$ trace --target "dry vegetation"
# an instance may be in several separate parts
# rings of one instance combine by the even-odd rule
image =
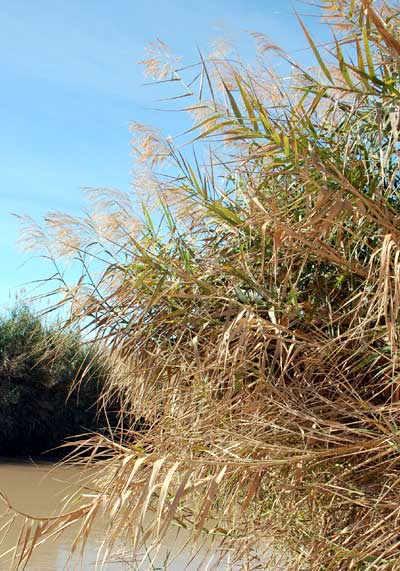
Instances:
[[[78,519],[83,543],[99,509],[109,516],[106,555],[117,538],[125,538],[133,551],[145,543],[158,545],[174,520],[186,524],[196,539],[206,531],[225,549],[250,566],[257,565],[256,552],[264,562],[285,553],[287,570],[395,570],[400,568],[400,421],[399,336],[400,282],[398,135],[399,122],[400,20],[396,7],[365,1],[325,0],[322,5],[333,36],[327,52],[318,48],[301,22],[319,65],[314,70],[303,70],[258,34],[259,58],[254,68],[218,54],[187,70],[176,71],[172,57],[160,63],[154,48],[147,61],[148,71],[182,86],[186,110],[196,118],[193,155],[152,130],[136,129],[135,144],[142,173],[135,183],[146,182],[147,207],[143,201],[141,218],[136,216],[137,198],[102,192],[92,193],[92,212],[81,219],[58,215],[48,216],[46,230],[33,230],[37,240],[57,240],[59,252],[75,259],[82,274],[73,285],[57,281],[56,291],[71,308],[71,322],[83,322],[94,337],[111,349],[115,373],[107,394],[120,394],[125,427],[138,416],[146,418],[149,429],[139,434],[128,430],[89,439],[82,446],[97,463],[96,491],[81,507],[55,520],[27,520],[15,559],[22,566],[35,542]],[[281,77],[266,63],[274,52],[291,76]],[[276,546],[271,555],[270,537]]]

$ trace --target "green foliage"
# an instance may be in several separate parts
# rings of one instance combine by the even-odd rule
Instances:
[[[79,336],[71,331],[62,331],[59,323],[48,327],[26,306],[18,305],[0,319],[0,454],[11,455],[40,454],[60,445],[67,438],[79,435],[83,432],[101,428],[101,419],[96,417],[98,400],[107,372],[92,348],[85,347]],[[52,450],[52,454],[57,455],[61,452]]]

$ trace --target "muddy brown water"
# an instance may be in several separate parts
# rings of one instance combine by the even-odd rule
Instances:
[[[7,497],[12,505],[17,509],[35,516],[47,516],[53,514],[61,504],[66,494],[76,488],[81,468],[72,466],[57,466],[51,463],[42,462],[38,463],[3,461],[0,465],[0,489]],[[72,561],[68,561],[71,544],[78,529],[69,528],[57,539],[46,542],[35,551],[25,571],[87,571],[94,570],[98,549],[105,536],[105,525],[98,521],[89,539],[82,559],[75,557]],[[181,533],[178,538],[172,530],[166,538],[155,564],[151,569],[159,571],[164,568],[164,564],[169,553],[178,551],[185,541]],[[185,548],[169,567],[173,571],[183,571],[192,557],[189,548]],[[139,568],[137,564],[125,563],[114,559],[101,567],[105,571],[126,571]],[[0,549],[2,553],[14,546],[18,533],[15,525],[13,531],[5,536],[4,531],[0,531],[0,540],[3,539]],[[11,556],[9,555],[0,559],[0,571],[7,571],[10,567]],[[200,552],[190,564],[188,569],[197,569],[205,554]],[[5,506],[0,504],[0,513],[4,516]],[[228,564],[219,564],[218,569],[226,569]],[[148,568],[147,562],[142,562],[140,569]]]

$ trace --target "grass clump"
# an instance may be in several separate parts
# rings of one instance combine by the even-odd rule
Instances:
[[[265,61],[275,48],[259,35],[260,59],[254,68],[232,58],[202,58],[193,81],[152,57],[147,61],[148,72],[168,76],[183,88],[196,123],[191,131],[195,158],[155,131],[136,126],[137,166],[147,170],[138,183],[147,189],[141,218],[137,220],[137,198],[101,191],[91,194],[93,213],[80,219],[54,214],[47,218],[47,237],[57,241],[61,255],[74,258],[81,272],[75,285],[55,290],[71,308],[71,321],[81,322],[112,352],[113,374],[107,385],[108,394],[119,393],[128,429],[111,438],[97,436],[83,443],[98,467],[97,494],[78,509],[60,517],[60,527],[81,518],[83,537],[101,508],[110,514],[108,550],[119,537],[136,551],[145,542],[159,545],[173,519],[189,527],[195,539],[206,530],[235,560],[255,564],[255,554],[272,569],[281,555],[284,569],[390,571],[400,568],[399,484],[400,480],[399,400],[400,220],[398,153],[400,62],[399,14],[394,6],[342,0],[322,3],[333,37],[326,57],[301,23],[318,64],[316,69],[303,69],[280,51],[286,74],[282,77]],[[149,430],[132,438],[128,418],[145,417]],[[53,529],[54,523],[43,521],[33,534],[36,539]],[[21,562],[29,551],[22,546]],[[150,524],[144,515],[152,510]]]

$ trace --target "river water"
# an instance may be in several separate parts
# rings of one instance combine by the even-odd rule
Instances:
[[[56,466],[51,463],[26,463],[8,461],[0,463],[0,489],[15,508],[35,516],[47,516],[56,512],[66,494],[74,489],[79,478],[81,468],[72,466]],[[68,562],[69,550],[77,530],[72,528],[67,529],[61,537],[47,542],[40,546],[34,553],[25,571],[89,571],[95,569],[96,554],[105,534],[105,529],[100,520],[90,536],[82,559],[76,558]],[[171,532],[167,537],[152,571],[163,569],[163,564],[171,551],[176,552],[179,545],[185,542],[181,535],[177,538],[175,533]],[[192,557],[187,547],[171,565],[170,570],[175,571],[183,571]],[[136,569],[138,566],[113,560],[107,563],[101,568],[105,571],[122,571]],[[14,545],[18,534],[17,525],[11,533],[6,536],[0,548],[2,554]],[[200,552],[190,564],[189,569],[197,569],[205,554]],[[0,570],[5,571],[9,569],[11,557],[0,558]],[[217,566],[219,570],[228,568],[225,564]],[[0,513],[5,514],[5,507],[0,505]],[[0,541],[4,535],[4,531],[0,531]],[[147,565],[143,564],[139,569],[146,569]]]

